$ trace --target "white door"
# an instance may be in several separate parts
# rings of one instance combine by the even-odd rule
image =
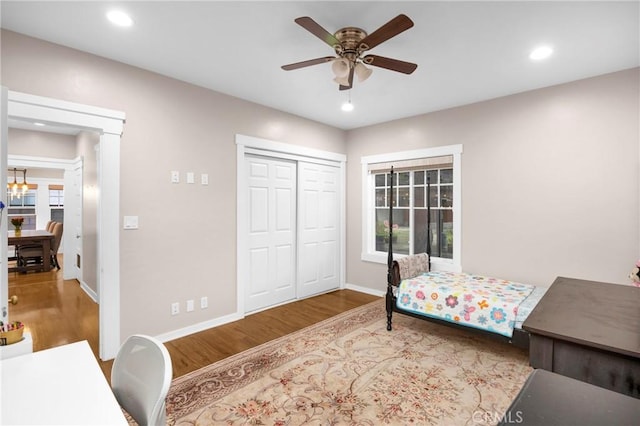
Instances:
[[[245,156],[245,163],[247,189],[248,249],[246,261],[248,266],[247,286],[245,294],[245,311],[250,312],[290,300],[296,297],[296,162],[253,156]]]
[[[340,253],[339,222],[340,215],[339,188],[340,168],[311,163],[299,162],[298,166],[299,180],[299,229],[298,297],[304,297],[339,288]]]
[[[82,187],[83,183],[82,176],[83,165],[81,159],[74,163],[72,170],[65,170],[64,181],[64,215],[63,238],[61,246],[64,252],[64,256],[63,279],[76,279],[82,283],[81,263],[82,261]]]

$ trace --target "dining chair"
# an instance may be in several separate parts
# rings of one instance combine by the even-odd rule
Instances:
[[[33,245],[25,246],[23,245],[18,247],[18,262],[20,266],[26,266],[33,263],[41,263],[44,255],[42,245]],[[57,255],[61,241],[63,232],[63,224],[58,222],[53,222],[52,232],[54,237],[50,247],[50,252],[46,255],[50,256],[51,264],[59,270],[61,269]]]
[[[139,425],[166,425],[166,411],[165,400],[168,393],[172,377],[172,366],[170,356],[165,346],[155,338],[144,335],[132,335],[121,346],[113,363],[111,377],[111,385],[115,396],[120,405]]]
[[[62,237],[63,233],[63,224],[58,222],[54,222],[52,229],[50,232],[54,234],[54,239],[51,245],[51,250],[50,254],[51,258],[51,263],[60,271],[60,265],[58,261],[58,257],[57,256]]]
[[[53,228],[53,226],[58,222],[50,220],[52,221],[48,221],[47,226],[46,224],[45,230],[49,232],[52,232]]]

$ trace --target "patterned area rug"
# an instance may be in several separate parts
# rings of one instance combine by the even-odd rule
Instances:
[[[394,331],[386,331],[386,315],[383,301],[377,301],[208,366],[174,380],[167,401],[168,419],[171,424],[184,425],[350,425],[417,424],[458,425],[495,424],[504,413],[531,371],[526,352],[506,344],[394,313]]]

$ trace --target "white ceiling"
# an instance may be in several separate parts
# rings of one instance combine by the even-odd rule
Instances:
[[[0,7],[1,27],[119,61],[343,129],[349,129],[466,104],[639,66],[640,62],[640,10],[638,1],[494,2],[371,1],[341,2],[298,1],[276,2],[215,1],[181,2],[100,1],[40,2],[3,0]],[[292,71],[282,71],[281,65],[334,54],[332,49],[294,22],[296,17],[309,16],[331,33],[345,26],[361,27],[370,33],[400,13],[408,15],[415,23],[414,27],[374,48],[370,53],[416,63],[419,67],[411,76],[373,67],[373,75],[363,83],[355,82],[350,94],[356,110],[346,113],[339,109],[349,92],[339,92],[328,63]],[[130,28],[115,28],[104,17],[112,7],[128,12],[136,23]],[[540,44],[551,44],[555,51],[551,59],[535,64],[527,58],[530,50]]]

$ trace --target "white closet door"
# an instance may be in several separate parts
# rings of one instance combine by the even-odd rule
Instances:
[[[250,312],[284,302],[296,298],[296,162],[251,156],[245,156],[248,190],[248,251],[247,255],[248,271],[248,287],[246,292],[245,311]]]
[[[339,232],[340,205],[339,200],[339,168],[323,165],[299,162],[298,167],[299,181],[299,228],[298,297],[304,297],[339,288],[340,243]]]

